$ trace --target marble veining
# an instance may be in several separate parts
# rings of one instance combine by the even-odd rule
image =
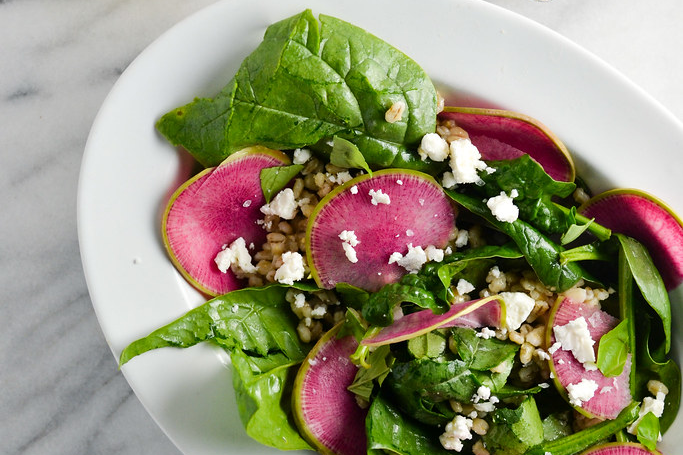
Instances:
[[[166,29],[214,0],[0,0],[0,144],[0,296],[2,331],[0,338],[0,455],[37,454],[175,454],[179,452],[146,413],[120,372],[99,328],[86,287],[79,255],[76,227],[76,194],[80,161],[91,124],[108,91],[135,56]],[[678,0],[643,1],[639,0],[493,0],[489,1],[527,16],[571,38],[621,70],[679,117],[683,119],[683,60],[677,57],[683,44],[683,33],[677,21],[683,16],[683,4]]]

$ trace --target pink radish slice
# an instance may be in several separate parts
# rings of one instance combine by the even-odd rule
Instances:
[[[553,179],[563,181],[573,181],[575,176],[573,161],[566,147],[551,131],[535,119],[522,114],[503,110],[459,107],[446,107],[439,117],[443,119],[451,119],[468,133],[471,141],[478,149],[484,160],[495,160],[514,159],[526,153],[536,160]]]
[[[580,454],[581,455],[661,455],[661,453],[657,451],[651,451],[640,444],[636,443],[609,443],[607,444],[601,445],[590,448]]]
[[[619,189],[605,192],[594,197],[582,206],[578,211],[583,215],[589,218],[595,218],[596,222],[618,232],[634,238],[645,245],[661,275],[668,291],[676,288],[683,280],[683,224],[670,208],[659,199],[642,191],[630,189]]]
[[[230,244],[239,237],[244,238],[246,245],[254,244],[259,247],[265,242],[267,232],[255,222],[263,217],[259,209],[265,202],[260,184],[260,171],[264,168],[284,165],[289,162],[288,157],[281,152],[259,147],[251,147],[232,155],[217,167],[203,171],[178,188],[169,201],[162,220],[162,231],[164,243],[174,265],[192,285],[205,294],[215,296],[243,287],[243,283],[230,271],[223,273],[219,270],[214,260],[224,244]]]
[[[389,259],[394,251],[406,255],[409,244],[425,248],[430,245],[440,248],[445,247],[454,230],[456,212],[439,184],[426,174],[410,170],[387,169],[358,177],[333,190],[319,203],[310,217],[306,237],[308,261],[313,276],[320,287],[330,289],[338,283],[345,282],[369,291],[376,291],[386,284],[398,281],[407,271],[396,263],[389,264]],[[358,260],[354,264],[347,256],[340,235],[343,231],[353,231],[359,243],[354,248]],[[370,192],[380,192],[389,196],[389,205],[379,202],[374,206]]]
[[[341,323],[329,331],[320,339],[304,361],[296,377],[292,397],[292,405],[297,425],[303,436],[319,452],[325,454],[348,455],[367,454],[367,446],[365,428],[365,419],[368,410],[360,408],[355,399],[354,394],[346,388],[352,384],[358,369],[349,359],[359,345],[353,336],[337,338],[336,334],[341,326]]]
[[[500,327],[504,316],[504,312],[497,296],[492,296],[486,298],[455,304],[444,314],[437,315],[430,309],[419,311],[405,316],[397,320],[391,325],[382,329],[374,337],[362,340],[362,345],[376,346],[404,341],[422,335],[438,328],[455,327],[473,328],[490,327]]]
[[[595,381],[598,387],[592,398],[582,403],[581,407],[575,407],[578,411],[591,417],[596,417],[606,419],[614,419],[632,400],[629,384],[631,364],[631,355],[629,354],[622,373],[615,377],[606,377],[598,370],[587,370],[582,363],[577,360],[571,351],[558,349],[550,354],[551,369],[555,376],[555,382],[562,392],[566,391],[568,385],[578,383],[585,379]],[[597,356],[597,349],[600,338],[618,324],[618,320],[595,306],[587,304],[575,302],[566,297],[560,297],[550,317],[548,336],[550,348],[556,343],[553,327],[563,326],[581,317],[585,318],[591,337],[595,342],[594,347]]]

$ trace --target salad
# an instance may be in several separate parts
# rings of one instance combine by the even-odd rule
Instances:
[[[683,273],[666,245],[681,241],[681,221],[658,199],[631,189],[593,196],[576,176],[570,154],[560,140],[536,120],[514,112],[445,106],[428,76],[414,61],[378,38],[342,20],[305,11],[268,27],[263,41],[216,97],[197,99],[162,116],[156,127],[173,145],[183,147],[205,168],[175,191],[163,217],[162,230],[169,257],[188,281],[208,296],[206,303],[129,345],[121,355],[121,366],[143,352],[163,347],[189,347],[206,340],[230,353],[238,411],[248,434],[261,443],[284,450],[313,449],[323,453],[454,453],[497,454],[650,453],[675,418],[680,402],[680,370],[670,357],[671,313],[667,290],[679,284]]]

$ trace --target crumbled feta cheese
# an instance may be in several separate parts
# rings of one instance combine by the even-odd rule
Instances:
[[[353,178],[350,173],[351,172],[346,171],[342,171],[335,174],[327,174],[327,176],[328,180],[339,185],[341,185],[349,181]]]
[[[483,170],[487,168],[486,163],[481,160],[481,156],[477,148],[471,142],[467,137],[450,142],[450,165],[454,179],[457,184],[464,183],[482,183],[478,173],[479,170]]]
[[[570,404],[580,407],[586,401],[590,400],[594,395],[599,385],[594,380],[586,379],[582,379],[579,383],[573,384],[568,384],[566,388],[568,393]]]
[[[260,211],[266,215],[276,215],[283,219],[290,220],[294,218],[298,209],[298,205],[294,198],[294,194],[291,188],[285,188],[276,195],[270,203],[261,207]]]
[[[294,306],[297,308],[303,308],[305,304],[305,296],[303,293],[299,293],[295,295],[295,297]]]
[[[499,221],[511,223],[517,220],[519,213],[519,209],[513,202],[515,191],[514,189],[509,197],[503,190],[498,196],[490,198],[486,203],[491,212]]]
[[[527,318],[535,306],[535,300],[526,294],[521,292],[502,292],[498,295],[504,300],[506,317],[505,325],[508,330],[517,330]]]
[[[593,347],[595,342],[592,338],[585,318],[582,316],[562,326],[556,326],[552,328],[556,339],[560,344],[561,348],[566,351],[571,351],[575,358],[586,367],[594,366],[596,359]]]
[[[452,172],[448,171],[443,173],[442,180],[442,186],[447,189],[451,189],[455,187],[457,184],[455,177]]]
[[[253,273],[256,271],[256,267],[252,263],[252,258],[246,247],[245,241],[243,237],[238,237],[230,246],[224,245],[221,251],[216,256],[214,260],[219,270],[223,273],[227,273],[227,270],[233,265],[239,269],[246,273]]]
[[[472,397],[472,401],[475,403],[488,400],[491,398],[491,392],[490,388],[484,385],[483,385],[478,388],[476,394]]]
[[[550,355],[547,352],[542,349],[539,348],[534,351],[540,360],[548,360],[550,359]]]
[[[231,310],[233,313],[237,313],[239,310],[239,306],[238,304],[234,304],[231,308]]]
[[[418,153],[423,161],[430,157],[433,161],[442,162],[449,156],[449,147],[447,142],[441,136],[436,133],[429,133],[422,137],[420,146],[418,148]]]
[[[358,194],[359,190],[357,185],[355,185],[350,188],[351,195],[352,193],[353,195]]]
[[[444,250],[444,254],[447,255],[453,254],[452,253],[453,251],[451,247],[450,246],[448,247]]]
[[[376,191],[372,189],[368,192],[371,197],[371,203],[376,206],[379,204],[386,204],[386,205],[390,204],[390,197],[380,189]]]
[[[548,353],[552,355],[553,354],[558,350],[561,348],[561,343],[556,341],[548,350]]]
[[[484,327],[481,331],[476,333],[476,336],[483,339],[489,339],[493,337],[495,337],[496,332],[488,327]]]
[[[305,163],[311,158],[312,154],[310,150],[308,149],[302,149],[298,148],[294,150],[293,161],[294,164],[303,164]]]
[[[410,229],[406,230],[406,236],[410,237],[413,236],[414,236],[414,231]]]
[[[344,242],[342,245],[346,258],[352,263],[357,263],[358,261],[357,255],[355,250],[353,246],[349,243]]]
[[[428,261],[438,262],[442,262],[444,258],[444,250],[436,247],[433,245],[429,245],[425,248],[425,252]]]
[[[241,205],[246,208],[250,206],[252,202],[251,200],[247,200]]]
[[[404,113],[407,107],[405,101],[397,101],[391,105],[389,109],[385,113],[385,120],[389,123],[395,123],[401,120]]]
[[[456,287],[458,294],[462,296],[466,294],[467,294],[475,289],[474,285],[469,282],[466,280],[461,278],[458,282]]]
[[[471,432],[473,420],[461,415],[456,415],[455,418],[446,425],[444,434],[440,435],[439,439],[443,447],[448,450],[453,450],[459,453],[463,448],[462,440],[468,440],[472,438]]]
[[[345,230],[340,233],[338,237],[343,241],[342,246],[346,256],[349,261],[353,263],[357,263],[358,261],[357,255],[354,247],[358,245],[360,242],[357,238],[354,231]]]
[[[344,230],[339,234],[339,238],[345,243],[347,243],[354,247],[358,245],[360,242],[355,234],[355,231]]]
[[[324,304],[323,304],[316,306],[311,312],[311,316],[314,318],[322,318],[327,312],[327,306]]]
[[[282,254],[282,258],[283,264],[277,269],[274,277],[276,281],[280,282],[280,283],[292,285],[294,281],[298,281],[304,278],[305,271],[304,267],[303,258],[300,253],[288,251]]]
[[[455,240],[455,246],[458,248],[462,248],[467,245],[467,244],[469,240],[469,231],[462,229],[460,229]]]
[[[399,185],[403,185],[403,181],[399,179],[395,181],[397,182],[396,183]]]
[[[426,253],[421,246],[413,247],[412,242],[406,246],[408,246],[408,253],[404,256],[398,252],[391,253],[388,263],[391,264],[395,262],[400,266],[404,267],[409,273],[417,273],[427,261]]]

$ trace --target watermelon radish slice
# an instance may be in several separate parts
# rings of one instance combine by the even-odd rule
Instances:
[[[594,197],[587,202],[579,209],[579,213],[589,218],[595,218],[596,222],[618,232],[634,238],[646,246],[669,291],[677,287],[683,280],[683,222],[667,205],[657,198],[640,190],[628,189],[617,189],[605,192]]]
[[[535,119],[522,114],[503,110],[462,107],[446,107],[439,117],[443,119],[451,119],[468,133],[471,141],[478,149],[483,160],[493,160],[514,159],[526,153],[536,160],[553,179],[561,181],[573,181],[575,177],[575,171],[572,159],[565,145],[546,127]]]
[[[407,315],[397,320],[393,324],[382,329],[375,336],[363,340],[361,344],[371,346],[378,346],[407,340],[422,335],[438,328],[455,327],[471,328],[492,327],[500,327],[505,318],[505,310],[498,295],[489,297],[455,304],[445,313],[436,315],[431,309],[423,310]]]
[[[567,386],[579,384],[584,380],[594,381],[597,387],[592,397],[574,408],[586,416],[607,419],[615,419],[620,411],[632,402],[630,391],[630,379],[631,357],[629,353],[622,372],[619,376],[606,378],[598,369],[588,370],[574,355],[571,351],[562,349],[555,350],[553,346],[556,341],[553,328],[564,326],[581,317],[585,319],[591,338],[596,342],[593,346],[596,351],[601,337],[617,325],[619,320],[593,305],[576,302],[567,297],[560,296],[554,306],[549,319],[547,334],[550,358],[549,363],[554,376],[555,385],[562,394],[567,397]]]
[[[342,322],[327,332],[316,344],[302,364],[295,379],[292,402],[296,423],[303,437],[317,450],[323,454],[348,455],[363,455],[367,453],[365,426],[366,409],[359,407],[353,393],[346,389],[353,381],[359,368],[351,362],[349,357],[359,347],[355,337],[351,335],[340,338],[336,337]]]
[[[660,451],[651,451],[642,445],[637,443],[609,443],[606,444],[595,446],[581,453],[580,455],[661,455]]]
[[[329,289],[342,282],[370,291],[376,291],[386,284],[398,281],[408,270],[395,263],[389,264],[389,259],[393,252],[407,254],[409,244],[425,248],[430,245],[440,248],[445,247],[454,231],[456,211],[438,183],[428,175],[412,170],[387,169],[359,176],[333,190],[321,200],[309,218],[306,239],[308,262],[313,277],[320,287]],[[342,231],[353,231],[358,242],[354,244],[356,261],[352,262],[340,237]],[[380,191],[389,198],[372,197]]]
[[[259,209],[265,202],[260,183],[260,171],[264,168],[289,164],[289,159],[284,153],[262,147],[250,147],[232,155],[217,167],[204,170],[179,187],[170,199],[162,219],[162,234],[165,247],[174,265],[192,285],[205,294],[215,296],[243,287],[243,283],[229,270],[223,274],[218,268],[214,260],[223,245],[229,244],[239,237],[243,237],[246,244],[260,245],[265,242],[266,232],[255,222],[263,217]]]

